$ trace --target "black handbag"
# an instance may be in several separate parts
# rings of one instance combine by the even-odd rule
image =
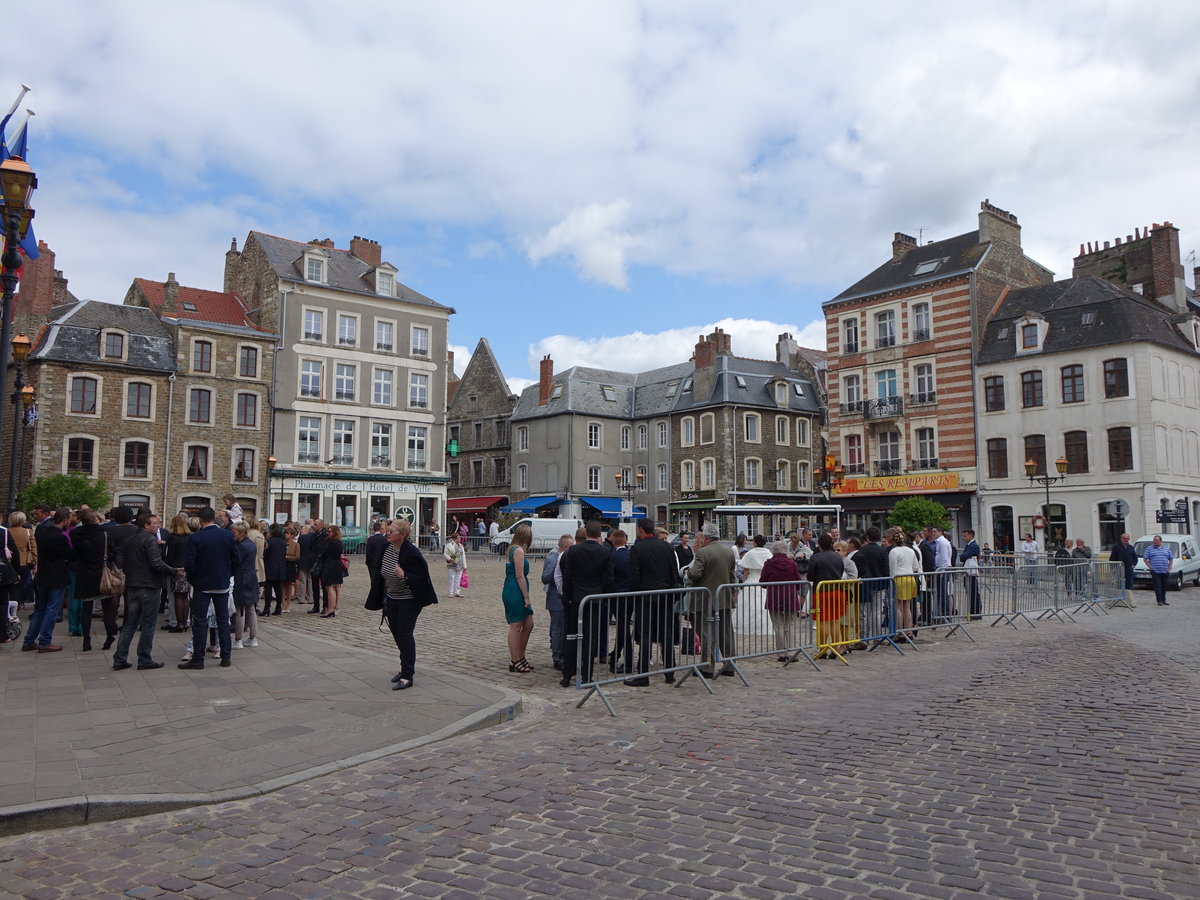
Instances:
[[[6,586],[11,587],[19,584],[22,580],[20,575],[9,561],[0,557],[0,586]]]

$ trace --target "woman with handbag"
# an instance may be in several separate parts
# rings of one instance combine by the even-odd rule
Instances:
[[[465,559],[465,549],[460,542],[457,531],[450,531],[447,536],[443,552],[447,567],[448,575],[448,596],[453,597],[462,596],[461,587],[462,578],[466,570]]]
[[[83,636],[83,652],[92,650],[91,629],[96,601],[101,603],[106,639],[102,649],[108,650],[116,639],[118,596],[104,594],[100,586],[106,562],[115,551],[109,544],[109,534],[99,525],[97,513],[88,508],[78,510],[79,525],[71,531],[71,542],[78,556],[73,566],[76,576],[76,596],[81,603],[81,625]]]
[[[174,516],[169,524],[164,559],[167,564],[176,569],[181,569],[185,566],[188,539],[192,533],[187,516],[181,513]],[[173,603],[173,625],[167,629],[169,633],[190,633],[189,613],[190,609],[190,585],[185,575],[175,577],[172,581],[171,588]]]
[[[336,616],[340,595],[340,591],[346,572],[342,559],[344,551],[341,529],[337,526],[331,524],[321,557],[321,581],[326,590],[327,610],[318,617],[323,618],[331,618]]]

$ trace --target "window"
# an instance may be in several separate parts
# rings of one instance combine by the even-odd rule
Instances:
[[[251,482],[255,480],[255,450],[250,448],[234,448],[234,473],[233,480],[237,482]]]
[[[788,402],[788,385],[784,382],[777,382],[774,387],[775,403],[780,406],[787,406]]]
[[[1105,390],[1105,398],[1112,398],[1129,396],[1129,385],[1127,360],[1123,358],[1105,360],[1103,366]]]
[[[114,359],[121,359],[124,355],[124,335],[116,332],[106,332],[103,337],[103,348],[102,353],[105,358]]]
[[[807,490],[809,487],[809,471],[810,467],[808,462],[801,461],[797,465],[797,490]]]
[[[564,388],[562,382],[554,384],[552,388],[550,398],[552,400],[561,398]]]
[[[711,413],[700,416],[700,444],[710,444],[714,442],[715,424],[715,416]]]
[[[311,341],[323,341],[323,332],[324,312],[320,310],[305,309],[304,314],[304,339]]]
[[[858,351],[859,347],[858,322],[857,317],[852,319],[847,319],[843,321],[843,345],[842,349],[843,353],[853,353]]]
[[[505,457],[494,457],[493,462],[494,484],[503,485],[508,483],[507,461]]]
[[[1083,366],[1078,364],[1062,367],[1061,372],[1062,394],[1063,403],[1070,403],[1083,402],[1084,396]]]
[[[1022,393],[1022,404],[1023,408],[1039,407],[1043,405],[1042,374],[1040,370],[1021,373]]]
[[[239,376],[247,378],[256,378],[258,374],[258,366],[259,352],[257,347],[249,346],[239,346]]]
[[[383,423],[373,423],[371,427],[371,448],[370,465],[376,467],[390,467],[392,456],[391,450],[392,440],[392,425]]]
[[[912,341],[920,341],[929,340],[931,336],[931,323],[930,306],[927,302],[914,304],[912,308]]]
[[[474,438],[474,447],[479,448],[483,446],[483,426],[482,422],[473,422]]]
[[[1065,433],[1064,438],[1065,456],[1067,460],[1067,474],[1082,474],[1088,472],[1088,444],[1086,431],[1078,430]]]
[[[1001,411],[1005,409],[1004,376],[985,376],[984,383],[985,407],[986,411]]]
[[[322,394],[323,370],[323,362],[316,360],[302,360],[300,366],[300,397],[320,398]]]
[[[517,451],[526,452],[529,450],[529,430],[527,426],[520,426],[517,430]]]
[[[479,459],[471,460],[472,478],[472,484],[477,486],[484,484],[483,465],[483,460]]]
[[[151,414],[152,385],[144,383],[134,382],[127,385],[126,416],[130,418],[136,418],[149,419]]]
[[[494,425],[494,429],[496,437],[496,445],[502,446],[508,443],[508,422],[504,419],[497,419]]]
[[[844,444],[845,448],[844,467],[848,473],[861,474],[864,470],[863,447],[863,439],[861,435],[847,435]]]
[[[656,468],[657,478],[657,489],[660,491],[665,491],[669,489],[668,478],[668,470],[665,464],[659,463]]]
[[[78,414],[97,414],[97,396],[98,380],[93,378],[84,376],[77,376],[72,379],[71,389],[70,412]]]
[[[627,451],[631,449],[631,440],[632,434],[630,426],[622,426],[620,433],[620,450]]]
[[[597,423],[588,423],[587,428],[587,445],[589,449],[600,449],[601,445],[601,425]]]
[[[337,315],[337,342],[339,346],[347,346],[351,347],[357,345],[357,338],[358,320],[355,316],[343,314]]]
[[[199,388],[192,388],[189,393],[189,407],[188,420],[192,423],[206,424],[211,422],[211,391]]]
[[[372,402],[377,405],[392,406],[394,401],[393,388],[394,373],[390,369],[374,368],[372,379]]]
[[[745,484],[747,488],[755,488],[759,487],[761,465],[759,459],[747,459],[745,462]]]
[[[862,411],[862,396],[861,379],[858,374],[843,376],[843,401],[841,411],[846,413]]]
[[[679,388],[679,381],[671,381],[667,386],[665,395],[667,399],[673,398],[678,394]]]
[[[598,493],[600,489],[601,470],[599,466],[592,466],[588,468],[587,481],[587,490],[592,493]]]
[[[790,443],[790,419],[786,416],[776,416],[776,445],[786,445]]]
[[[604,400],[608,402],[616,402],[616,390],[611,386],[605,385],[601,387]]]
[[[1133,455],[1132,432],[1130,427],[1123,426],[1107,429],[1108,443],[1109,467],[1111,471],[1129,471],[1133,469]]]
[[[917,364],[913,370],[916,391],[912,398],[913,402],[917,404],[936,402],[936,393],[934,379],[934,370],[932,364]]]
[[[735,383],[738,388],[743,389],[747,389],[748,386],[745,378],[741,375],[735,375]]]
[[[351,465],[354,461],[354,436],[355,424],[354,420],[334,419],[333,424],[332,445],[332,463],[336,465]]]
[[[428,357],[430,354],[430,332],[429,328],[422,326],[413,326],[411,330],[411,355],[416,356]]]
[[[1007,440],[1003,438],[987,439],[986,446],[986,452],[989,478],[996,479],[1003,479],[1009,476],[1007,449]]]
[[[1038,347],[1038,327],[1036,323],[1029,323],[1021,326],[1022,349],[1031,349]]]
[[[517,489],[523,491],[528,491],[528,466],[523,464],[517,468]]]
[[[915,433],[917,448],[917,456],[914,467],[923,469],[936,468],[938,463],[934,429],[926,427],[916,429]]]
[[[392,296],[394,293],[394,277],[391,273],[385,272],[376,272],[376,283],[377,293],[387,296]]]
[[[787,490],[789,487],[789,473],[790,465],[787,460],[778,460],[776,467],[776,490]]]
[[[640,424],[637,429],[637,450],[646,450],[648,446],[648,427],[644,424]]]
[[[337,400],[355,401],[356,366],[338,363],[335,368],[335,396]]]
[[[193,345],[192,365],[193,371],[201,373],[207,373],[212,371],[212,356],[213,346],[211,342],[198,340]]]
[[[879,399],[893,398],[897,396],[898,383],[895,369],[887,369],[876,372],[876,397]]]
[[[122,473],[125,478],[139,478],[148,477],[149,471],[149,444],[142,441],[129,441],[124,444]]]
[[[915,276],[930,274],[936,271],[947,258],[938,258],[922,262],[915,266],[912,273]]]
[[[185,449],[185,456],[186,462],[185,471],[187,480],[194,480],[205,481],[209,480],[209,450],[207,446],[197,445],[188,445]]]
[[[886,431],[879,434],[877,441],[879,471],[884,474],[900,472],[900,434],[896,431]]]
[[[686,491],[695,490],[695,476],[694,463],[689,460],[681,464],[681,489]]]
[[[68,472],[92,475],[94,471],[95,457],[95,441],[90,438],[77,437],[68,439],[66,467]]]
[[[460,486],[460,462],[454,461],[449,463],[448,468],[449,486]]]
[[[695,427],[694,419],[690,417],[685,417],[681,422],[681,446],[692,446],[695,442],[695,435],[694,431]]]
[[[715,485],[715,461],[711,459],[706,459],[702,461],[702,469],[703,477],[702,486],[706,489],[712,489]]]
[[[660,448],[667,448],[669,441],[669,432],[667,422],[660,422],[657,424],[658,446]]]
[[[242,427],[257,428],[257,395],[239,392],[236,397],[236,410],[235,425]]]
[[[320,461],[320,419],[316,417],[300,416],[298,422],[297,449],[297,463],[316,463]]]
[[[319,258],[310,256],[305,259],[305,274],[306,280],[313,282],[324,282],[325,278],[324,274],[325,270],[324,260]]]
[[[750,413],[745,415],[744,420],[744,425],[745,441],[752,443],[757,443],[761,442],[761,420],[759,414]]]
[[[377,351],[390,352],[394,350],[394,333],[395,325],[390,321],[381,321],[377,320],[375,327],[375,347]]]
[[[1044,435],[1029,435],[1024,438],[1025,461],[1033,461],[1035,467],[1034,475],[1045,475],[1047,471],[1046,466],[1046,445]]]
[[[876,335],[875,346],[879,348],[890,347],[895,344],[895,313],[892,309],[875,314]]]
[[[420,426],[409,426],[408,431],[407,460],[407,469],[423,470],[427,468],[426,446],[427,440],[427,428]]]

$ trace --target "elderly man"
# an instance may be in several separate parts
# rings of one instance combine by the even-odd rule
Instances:
[[[128,654],[134,633],[140,626],[140,635],[137,650],[137,669],[142,670],[162,668],[164,664],[153,659],[152,654],[161,590],[165,578],[186,575],[184,568],[175,568],[162,561],[158,531],[162,521],[158,516],[143,512],[135,521],[138,530],[118,547],[115,554],[117,565],[124,571],[126,578],[124,622],[117,641],[113,659],[112,670],[119,671],[130,668]]]
[[[1132,607],[1137,605],[1132,593],[1135,583],[1135,569],[1138,558],[1136,551],[1130,542],[1132,537],[1126,533],[1121,535],[1118,543],[1114,544],[1110,551],[1110,560],[1121,562],[1124,568],[1125,605]]]
[[[1144,553],[1144,559],[1150,571],[1157,604],[1161,606],[1167,606],[1166,593],[1172,562],[1174,557],[1170,547],[1164,544],[1161,535],[1154,535],[1152,544],[1147,547]]]
[[[688,569],[688,576],[694,586],[707,588],[711,593],[711,599],[701,604],[698,616],[705,617],[709,614],[716,621],[697,621],[696,625],[702,629],[701,653],[709,668],[701,673],[710,678],[716,671],[717,660],[735,655],[736,651],[730,614],[736,603],[736,595],[731,591],[718,591],[720,586],[734,583],[734,558],[729,549],[720,544],[720,532],[717,524],[709,522],[704,525],[698,538],[698,545],[692,562]],[[730,664],[725,664],[719,674],[733,676],[735,672]]]

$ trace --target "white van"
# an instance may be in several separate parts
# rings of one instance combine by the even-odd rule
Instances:
[[[490,540],[493,552],[504,555],[512,541],[512,536],[516,528],[523,524],[529,525],[532,531],[531,554],[544,555],[555,549],[561,535],[568,534],[573,537],[577,529],[583,527],[583,521],[576,519],[554,518],[523,518],[508,528],[500,531]]]
[[[1164,545],[1170,549],[1173,556],[1168,583],[1168,589],[1181,590],[1185,580],[1191,579],[1195,585],[1200,586],[1200,541],[1192,534],[1159,533]],[[1149,587],[1152,583],[1151,574],[1144,560],[1144,554],[1147,547],[1152,545],[1154,534],[1139,537],[1133,546],[1139,558],[1134,570],[1136,583]]]

